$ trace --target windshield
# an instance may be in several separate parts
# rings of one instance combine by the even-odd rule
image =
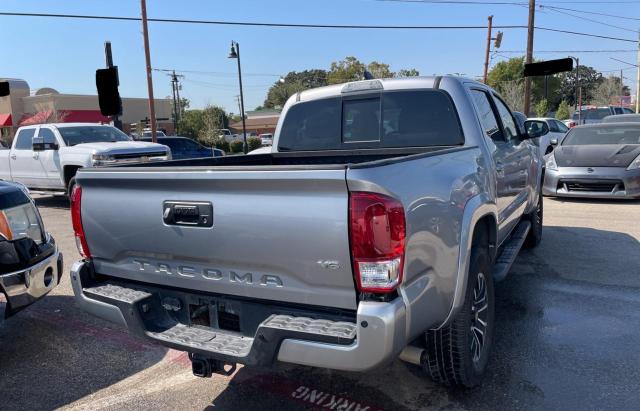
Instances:
[[[591,145],[614,144],[614,145],[625,144],[640,144],[640,126],[626,125],[624,126],[611,126],[576,128],[572,129],[567,135],[562,144],[564,146]]]
[[[108,126],[78,126],[74,127],[57,127],[64,141],[66,146],[72,146],[85,143],[112,142],[125,141],[131,141],[131,139],[125,134],[114,127]]]

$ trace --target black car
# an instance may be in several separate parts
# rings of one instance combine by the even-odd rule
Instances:
[[[157,137],[157,143],[168,146],[171,150],[172,155],[172,159],[176,160],[181,159],[185,159],[209,157],[219,157],[225,155],[224,151],[216,148],[208,148],[189,138],[176,136]],[[151,138],[147,137],[138,140],[140,141],[151,142]]]
[[[59,251],[53,238],[45,229],[40,215],[26,188],[20,184],[0,181],[0,320],[12,315],[44,296],[59,284],[63,268],[62,255]]]

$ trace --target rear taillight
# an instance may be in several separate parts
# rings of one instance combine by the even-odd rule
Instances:
[[[404,260],[406,228],[404,209],[400,202],[390,197],[376,193],[362,192],[352,192],[350,198],[350,232],[351,250],[354,272],[359,291],[374,293],[387,293],[394,290],[401,283]]]
[[[76,243],[79,253],[83,258],[90,259],[91,255],[86,241],[86,237],[82,226],[81,207],[82,187],[78,185],[75,185],[71,195],[71,214]]]

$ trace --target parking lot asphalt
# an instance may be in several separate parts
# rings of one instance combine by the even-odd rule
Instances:
[[[470,390],[450,389],[431,383],[417,367],[398,361],[372,373],[356,374],[285,365],[272,369],[239,368],[232,377],[193,378],[187,355],[134,337],[118,327],[85,314],[75,306],[68,271],[73,261],[79,258],[75,247],[66,198],[35,197],[48,230],[53,234],[65,258],[65,273],[61,283],[49,296],[0,324],[0,409],[115,409],[246,410],[332,409],[351,410],[480,409],[637,409],[640,393],[640,202],[625,202],[545,199],[545,225],[542,244],[533,251],[522,251],[506,280],[497,285],[496,335],[494,348],[484,385]]]

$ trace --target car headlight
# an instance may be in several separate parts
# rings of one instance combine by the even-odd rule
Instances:
[[[105,163],[114,162],[115,158],[111,155],[101,154],[93,154],[92,157],[92,163],[95,165],[103,164]]]
[[[640,169],[640,155],[636,157],[627,168],[627,170]]]
[[[43,232],[39,216],[35,208],[32,203],[26,203],[24,204],[0,211],[0,235],[7,240],[11,241],[25,238],[29,238],[39,244],[43,242]]]
[[[557,170],[558,168],[555,158],[554,154],[552,153],[550,153],[545,159],[545,166],[547,170]]]

